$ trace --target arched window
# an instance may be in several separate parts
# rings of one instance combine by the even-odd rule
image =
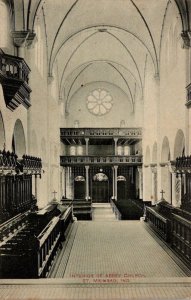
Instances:
[[[8,24],[9,26],[8,17],[8,9],[4,1],[0,0],[0,26],[1,30],[0,39],[0,48],[7,47],[8,39]]]

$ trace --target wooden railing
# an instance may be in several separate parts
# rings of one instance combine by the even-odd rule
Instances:
[[[187,263],[188,261],[188,263],[191,268],[191,221],[185,219],[180,216],[173,214],[172,215],[172,246],[175,251],[181,256],[184,261],[185,259]]]
[[[39,246],[39,249],[37,250],[38,260],[37,268],[38,276],[36,277],[45,277],[49,269],[51,262],[53,259],[57,249],[61,233],[60,226],[59,217],[54,217],[50,222],[37,237]]]
[[[121,220],[122,218],[122,216],[119,210],[113,200],[111,199],[110,201],[113,213],[114,211],[116,218],[116,219]]]
[[[145,221],[147,221],[151,226],[165,241],[169,241],[170,240],[170,236],[171,226],[170,220],[164,217],[153,209],[154,208],[148,207],[146,207],[146,217]]]
[[[141,139],[142,137],[142,128],[61,128],[60,131],[60,135],[62,138],[77,137],[122,137],[137,138]]]
[[[138,165],[142,164],[142,156],[137,155],[125,156],[114,156],[110,155],[112,156],[61,156],[60,159],[60,164],[61,166],[74,165],[78,164],[81,165],[89,164],[88,165],[100,163],[103,164],[121,164]]]

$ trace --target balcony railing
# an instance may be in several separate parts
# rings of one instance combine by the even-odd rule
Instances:
[[[62,138],[72,138],[79,137],[77,138],[90,137],[88,138],[95,137],[122,137],[137,138],[141,139],[142,137],[142,128],[61,128],[60,130],[60,134]]]
[[[18,105],[23,104],[27,109],[30,105],[30,94],[31,90],[28,84],[29,78],[30,69],[23,58],[6,54],[0,49],[0,81],[3,87],[4,97],[5,97],[6,105],[13,111]]]
[[[141,165],[142,163],[142,156],[132,155],[130,156],[61,156],[60,159],[60,164],[61,166],[74,165],[83,165],[100,164],[104,165],[105,164],[111,165],[116,164],[120,165],[121,164],[137,165]]]

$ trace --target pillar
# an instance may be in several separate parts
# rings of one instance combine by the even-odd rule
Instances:
[[[142,171],[142,167],[138,167],[137,170],[138,168],[139,180],[139,199],[143,199],[143,178]]]
[[[85,166],[86,176],[86,201],[90,200],[89,199],[89,166]]]
[[[37,174],[35,174],[35,197],[37,200]]]
[[[114,151],[114,155],[117,155],[117,146],[118,138],[114,138],[115,147]]]
[[[177,196],[176,191],[178,187],[178,185],[176,184],[178,184],[176,176],[176,171],[175,164],[171,162],[169,162],[169,171],[171,175],[171,196],[172,202],[171,204],[176,207],[180,205],[178,204],[179,200],[177,203]]]
[[[71,199],[72,197],[72,172],[71,167],[67,167],[66,172],[66,198]]]
[[[112,167],[112,180],[113,178],[112,182],[113,188],[113,192],[112,199],[115,199],[115,174],[114,167]]]
[[[114,180],[115,184],[115,199],[117,202],[117,172],[118,166],[114,166],[114,170],[115,176],[114,175],[115,182]]]
[[[89,153],[89,138],[85,138],[86,146],[86,154],[88,157]]]

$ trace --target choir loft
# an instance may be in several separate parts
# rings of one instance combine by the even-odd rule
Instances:
[[[46,287],[62,283],[65,293],[73,299],[85,299],[83,294],[74,295],[74,284],[85,284],[84,293],[90,288],[88,284],[93,284],[92,298],[96,284],[103,284],[98,297],[103,298],[105,284],[111,284],[118,290],[118,283],[124,284],[124,292],[130,293],[128,283],[153,277],[165,284],[165,278],[177,278],[177,285],[185,280],[190,285],[191,265],[191,72],[190,66],[191,50],[191,0],[13,0],[0,0],[0,276],[8,286],[5,297],[11,300],[11,280],[23,280],[17,295],[34,279],[32,298],[48,299],[47,289],[40,287],[41,297],[37,294],[39,281]],[[4,288],[3,281],[0,285],[0,296]],[[59,289],[54,288],[60,300],[64,295],[59,296]],[[186,285],[183,294],[189,296]],[[108,298],[115,299],[109,290]],[[169,296],[172,288],[169,280]],[[51,281],[40,281],[47,277]],[[69,284],[69,289],[65,289],[65,284]]]

